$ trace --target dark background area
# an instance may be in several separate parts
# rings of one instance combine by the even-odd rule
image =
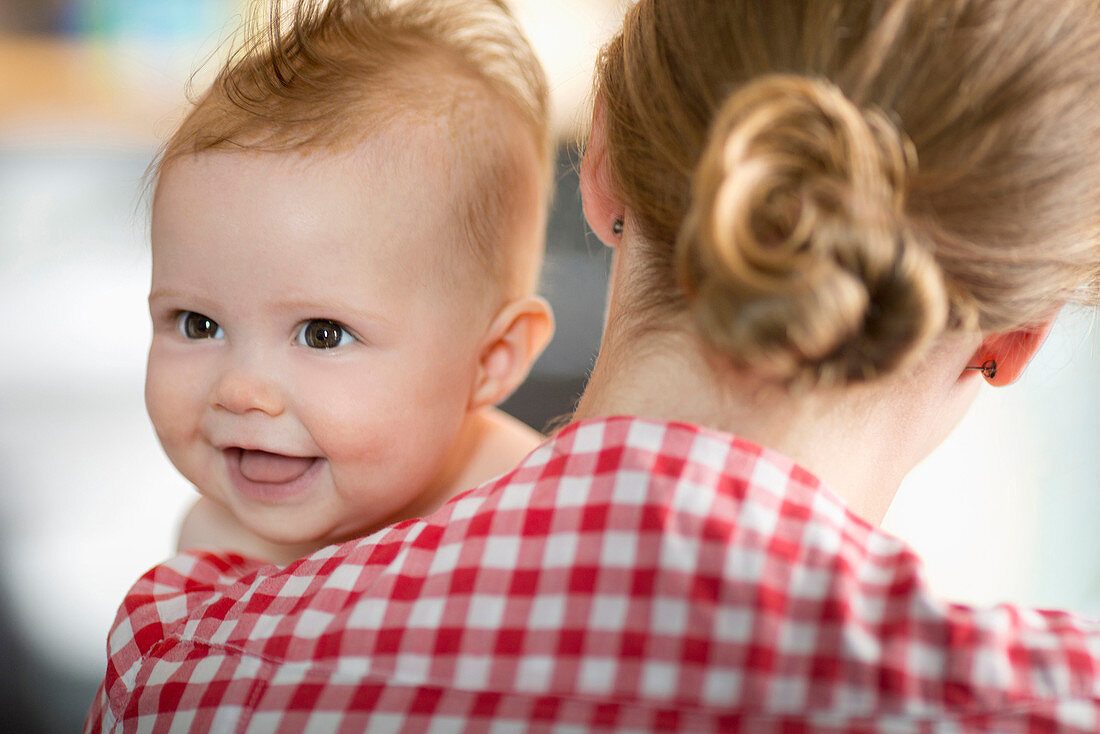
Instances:
[[[534,367],[528,380],[500,407],[538,430],[545,430],[550,423],[559,421],[571,413],[584,388],[598,349],[601,336],[611,252],[591,233],[584,221],[578,181],[579,153],[570,146],[559,153],[555,196],[547,227],[547,253],[539,291],[551,302],[556,318],[556,332],[551,343]]]

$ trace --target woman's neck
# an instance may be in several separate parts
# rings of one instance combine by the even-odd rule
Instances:
[[[736,372],[718,373],[705,356],[702,346],[682,329],[668,332],[654,332],[638,338],[619,338],[609,333],[576,414],[577,419],[617,415],[629,415],[701,425],[725,431],[783,453],[819,477],[859,515],[875,525],[881,521],[905,473],[921,456],[906,460],[920,440],[899,440],[898,412],[886,386],[794,394]]]

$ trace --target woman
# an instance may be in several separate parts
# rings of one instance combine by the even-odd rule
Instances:
[[[1066,615],[1003,607],[985,611],[944,603],[927,591],[915,556],[875,527],[905,473],[947,434],[970,403],[981,379],[1007,385],[1023,371],[1062,305],[1075,297],[1095,301],[1100,275],[1100,20],[1092,0],[641,0],[601,58],[595,119],[581,178],[587,218],[615,255],[604,345],[575,420],[512,472],[445,505],[436,513],[277,569],[234,557],[182,556],[150,572],[130,593],[110,638],[108,675],[88,730],[182,717],[194,726],[265,729],[396,727],[733,731],[1095,731],[1100,725],[1100,626]]]
[[[1096,89],[1097,32],[1087,4],[1039,2],[731,3],[687,7],[666,3],[641,4],[601,61],[599,108],[582,175],[587,218],[604,243],[620,246],[603,349],[577,417],[616,413],[646,415],[722,428],[783,452],[809,467],[869,521],[879,523],[904,475],[947,435],[974,397],[979,373],[996,386],[1014,382],[1040,345],[1060,307],[1076,296],[1094,304],[1100,281],[1100,241],[1096,224],[1100,129],[1090,91]]]

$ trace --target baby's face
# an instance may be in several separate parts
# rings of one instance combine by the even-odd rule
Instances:
[[[154,427],[171,462],[205,495],[226,505],[252,531],[274,542],[337,541],[435,508],[456,456],[476,375],[478,348],[489,318],[477,304],[466,308],[440,286],[441,255],[451,245],[448,179],[427,132],[417,140],[375,139],[348,153],[309,156],[210,152],[172,162],[160,180],[152,221],[153,264],[150,305],[154,331],[147,369],[146,402]]]

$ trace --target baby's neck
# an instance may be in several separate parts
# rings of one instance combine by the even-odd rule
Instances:
[[[544,440],[543,436],[526,425],[496,408],[490,407],[467,414],[447,457],[430,484],[420,493],[416,502],[403,507],[400,513],[381,520],[371,528],[364,529],[354,537],[370,534],[400,521],[428,516],[459,494],[482,484],[513,469]]]
[[[447,480],[448,489],[443,491],[444,502],[452,497],[513,469],[545,439],[542,435],[517,419],[496,408],[488,408],[471,415],[464,443],[464,459]]]

